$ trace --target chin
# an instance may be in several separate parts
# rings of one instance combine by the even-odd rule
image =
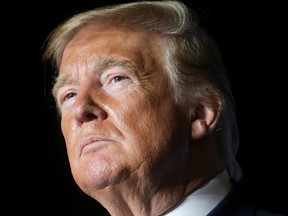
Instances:
[[[114,164],[102,158],[102,159],[98,158],[98,159],[95,158],[91,160],[90,159],[88,163],[82,164],[81,168],[79,167],[78,171],[74,173],[73,174],[75,180],[79,187],[83,189],[85,191],[93,189],[94,190],[101,190],[105,188],[110,187],[114,185],[118,185],[121,181],[125,180],[130,174],[129,170],[126,168],[121,167]]]

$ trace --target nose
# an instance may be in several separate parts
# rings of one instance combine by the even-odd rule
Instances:
[[[80,124],[94,120],[101,121],[107,118],[107,114],[105,110],[104,109],[104,105],[99,103],[95,102],[95,99],[92,99],[91,96],[88,95],[84,96],[82,94],[81,98],[77,96],[77,98],[74,105],[73,112],[74,119]]]

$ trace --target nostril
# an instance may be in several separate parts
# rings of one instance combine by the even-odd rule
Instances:
[[[87,98],[90,100],[83,100],[75,104],[74,114],[74,118],[78,120],[80,122],[86,122],[95,120],[100,121],[105,119],[106,117],[107,119],[107,114],[104,109],[97,104],[92,101],[92,99]]]
[[[98,117],[98,116],[92,113],[90,113],[86,115],[86,118],[90,120],[97,119]]]

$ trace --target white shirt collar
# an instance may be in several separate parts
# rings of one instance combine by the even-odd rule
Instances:
[[[205,185],[191,194],[185,198],[185,200],[174,209],[166,214],[165,216],[206,216],[228,193],[231,187],[231,183],[230,179],[226,170],[216,176],[212,179]]]

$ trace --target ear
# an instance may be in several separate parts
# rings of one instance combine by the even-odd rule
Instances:
[[[219,119],[220,111],[220,105],[218,101],[217,103],[211,104],[201,103],[192,109],[191,110],[190,114],[191,128],[191,135],[193,140],[201,139],[209,134],[213,131],[214,131],[217,125]]]

